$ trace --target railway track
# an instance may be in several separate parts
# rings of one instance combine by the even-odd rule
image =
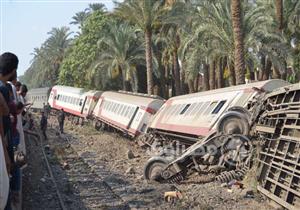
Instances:
[[[64,154],[61,160],[67,164],[63,170],[60,169],[55,165],[48,163],[53,161],[52,160],[51,154],[56,151],[45,151],[45,143],[40,133],[39,134],[40,143],[46,165],[60,205],[61,210],[72,209],[116,209],[121,210],[130,209],[129,205],[117,194],[107,182],[103,180],[104,174],[110,173],[102,167],[98,167],[102,169],[102,171],[99,175],[99,170],[92,169],[86,161],[78,155],[71,145],[70,138],[66,137],[59,137],[57,138],[64,141],[59,141],[61,148],[64,148]],[[72,198],[77,198],[75,202],[70,197],[70,190],[73,194]],[[60,173],[65,173],[63,179]]]

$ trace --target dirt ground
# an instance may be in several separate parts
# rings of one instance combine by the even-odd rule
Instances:
[[[67,122],[65,128],[66,134],[57,135],[57,127],[56,120],[52,118],[49,122],[48,136],[49,140],[42,145],[45,150],[60,192],[67,209],[201,209],[205,210],[212,209],[272,209],[262,197],[254,192],[253,196],[247,196],[252,189],[240,189],[236,187],[229,189],[216,183],[202,184],[196,184],[198,183],[175,185],[183,193],[183,199],[179,200],[174,204],[165,202],[163,196],[165,191],[170,191],[174,185],[165,184],[149,183],[143,178],[143,166],[150,156],[133,141],[114,133],[96,131],[90,126],[73,126]],[[29,165],[24,171],[24,195],[23,203],[24,209],[60,209],[55,189],[47,171],[46,166],[44,162],[40,143],[32,138],[28,138],[27,147],[29,158]],[[128,152],[133,154],[134,158],[129,158]]]

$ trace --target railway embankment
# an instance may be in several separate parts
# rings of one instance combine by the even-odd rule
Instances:
[[[271,209],[265,200],[254,192],[253,196],[247,196],[248,189],[230,188],[221,186],[217,183],[201,184],[190,182],[175,186],[183,193],[183,198],[172,204],[164,202],[164,192],[172,190],[174,185],[165,185],[147,182],[143,177],[143,167],[149,156],[146,152],[133,142],[115,133],[102,132],[96,131],[90,126],[74,126],[67,122],[65,128],[66,134],[58,135],[56,118],[51,118],[49,122],[48,141],[40,142],[31,137],[27,142],[29,161],[28,166],[25,170],[24,179],[23,204],[25,209],[62,209],[57,193],[57,189],[62,199],[65,209],[258,209]],[[54,185],[45,162],[45,157],[49,162],[57,188]],[[47,157],[43,156],[42,149],[43,149]]]

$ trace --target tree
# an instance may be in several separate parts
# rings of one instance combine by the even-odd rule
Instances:
[[[89,15],[88,11],[87,13],[87,8],[86,10],[79,12],[78,12],[71,18],[73,19],[70,23],[70,24],[79,25],[80,30],[83,26],[83,24],[86,19]]]
[[[136,77],[135,67],[140,64],[144,64],[144,49],[143,45],[139,42],[135,33],[135,29],[127,24],[119,24],[115,22],[110,22],[108,25],[109,30],[105,34],[102,39],[98,41],[98,45],[100,49],[102,48],[107,49],[101,53],[98,58],[95,62],[94,71],[105,69],[107,69],[110,76],[114,70],[117,69],[121,72],[123,84],[123,90],[129,90],[126,83],[129,77],[134,91],[137,92],[138,86],[137,75]]]
[[[136,25],[139,29],[143,31],[145,40],[145,53],[147,72],[147,90],[148,94],[153,94],[153,63],[152,48],[151,43],[152,45],[152,40],[153,30],[156,24],[158,24],[162,21],[163,9],[162,5],[160,1],[152,0],[127,0],[122,3],[119,3],[117,8],[115,10],[115,14],[123,18],[131,23]]]
[[[63,62],[60,70],[59,79],[59,84],[69,85],[77,87],[96,88],[94,87],[100,88],[104,87],[93,80],[96,78],[92,78],[92,81],[90,75],[90,70],[91,65],[99,55],[102,51],[98,48],[97,43],[104,35],[106,32],[105,26],[109,19],[104,15],[102,11],[96,11],[87,18],[84,25],[82,29],[82,34],[74,40],[70,52]]]
[[[239,0],[231,0],[231,13],[233,29],[234,41],[234,63],[236,75],[236,79],[237,84],[244,84],[245,82],[245,68],[244,47],[244,38],[242,22],[242,13],[241,8],[242,10],[241,1]]]
[[[275,0],[276,15],[277,21],[278,29],[280,32],[283,28],[283,0]]]
[[[70,45],[71,41],[70,37],[71,33],[68,27],[62,27],[60,28],[53,28],[48,34],[50,35],[48,39],[43,43],[41,47],[34,49],[33,56],[34,56],[32,60],[31,65],[24,75],[23,80],[30,88],[39,87],[52,86],[57,83],[58,76],[60,67],[66,55],[67,50]]]

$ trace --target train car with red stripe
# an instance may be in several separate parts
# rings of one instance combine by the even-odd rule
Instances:
[[[168,138],[171,140],[178,140],[187,145],[191,145],[201,138],[206,136],[215,130],[222,114],[231,109],[238,115],[236,112],[245,112],[250,101],[257,95],[263,92],[269,92],[277,88],[288,85],[289,83],[285,81],[276,79],[235,86],[185,95],[170,98],[153,118],[149,124],[147,133],[153,135],[147,135],[147,138],[143,139],[144,143],[151,145],[155,141],[163,136],[164,139]]]
[[[152,96],[144,94],[135,93],[119,91],[120,92],[106,91],[101,96],[93,112],[93,116],[96,121],[95,126],[98,129],[103,128],[109,126],[121,131],[129,136],[134,137],[142,133],[145,133],[150,119],[160,108],[164,104],[165,100],[157,96]]]
[[[97,91],[93,90],[87,91],[81,88],[77,88],[65,86],[57,86],[59,85],[52,87],[48,101],[49,105],[54,109],[59,110],[63,109],[65,112],[77,117],[79,119],[85,119],[90,117],[95,106],[102,93],[101,91]]]

